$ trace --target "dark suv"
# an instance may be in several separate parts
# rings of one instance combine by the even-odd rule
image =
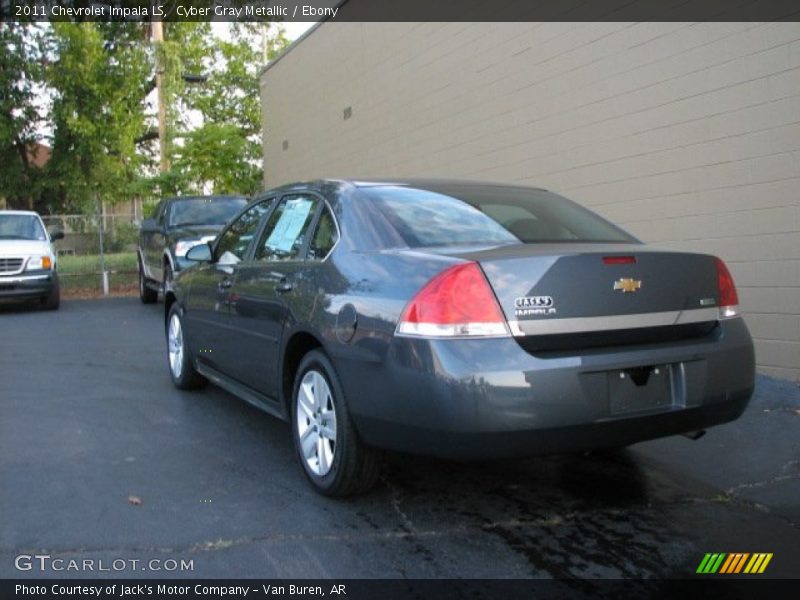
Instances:
[[[226,223],[247,203],[247,198],[240,196],[189,196],[164,199],[156,207],[150,218],[143,221],[140,230],[138,249],[139,290],[142,303],[154,303],[158,297],[158,292],[170,289],[174,273],[191,264],[184,256],[191,247],[213,240]]]

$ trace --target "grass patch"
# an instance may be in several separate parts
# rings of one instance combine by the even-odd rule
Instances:
[[[79,289],[98,289],[102,287],[101,272],[101,263],[99,255],[63,255],[58,258],[58,268],[60,283],[62,290]],[[136,252],[105,254],[105,267],[109,274],[109,289],[127,287],[137,282],[137,257]]]

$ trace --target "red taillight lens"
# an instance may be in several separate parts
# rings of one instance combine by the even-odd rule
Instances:
[[[721,259],[716,258],[718,286],[718,302],[721,317],[731,317],[738,315],[738,307],[739,301],[738,296],[732,275],[725,264]]]
[[[404,310],[397,328],[397,334],[419,336],[504,336],[509,334],[504,316],[486,279],[477,263],[471,262],[454,266],[437,275],[426,284],[409,303]]]

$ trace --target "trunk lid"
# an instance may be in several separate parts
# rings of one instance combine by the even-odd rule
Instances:
[[[480,264],[499,302],[514,335],[556,335],[675,326],[689,324],[716,322],[718,297],[716,264],[714,256],[650,248],[640,244],[570,244],[519,244],[483,249],[452,249],[433,252],[476,261]]]

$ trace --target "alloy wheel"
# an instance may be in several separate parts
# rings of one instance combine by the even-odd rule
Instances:
[[[183,369],[183,359],[184,351],[183,336],[180,318],[177,314],[173,314],[170,319],[168,331],[168,345],[170,369],[175,379],[180,379]]]
[[[297,391],[296,416],[297,431],[303,458],[311,472],[318,476],[325,476],[331,470],[336,453],[337,421],[335,407],[331,390],[324,376],[319,371],[311,369],[305,374]]]

